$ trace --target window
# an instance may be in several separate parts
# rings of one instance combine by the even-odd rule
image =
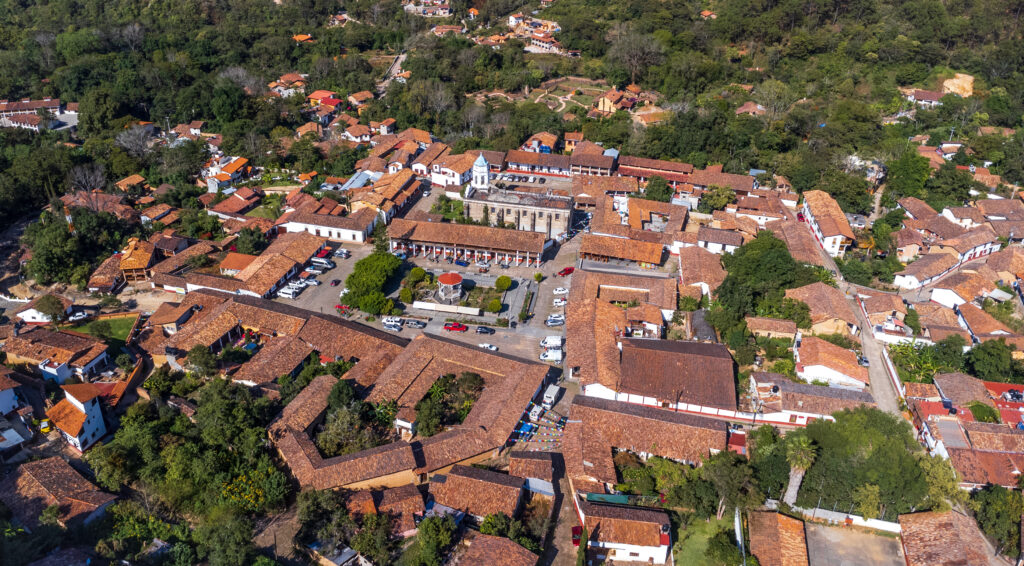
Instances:
[[[560,214],[556,213],[554,216],[555,220],[559,220],[560,218]]]
[[[543,212],[538,212],[537,215],[538,218],[543,218],[544,214]]]

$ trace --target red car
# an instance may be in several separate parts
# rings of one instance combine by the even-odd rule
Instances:
[[[573,273],[574,271],[574,267],[567,267],[558,272],[558,276],[563,276],[561,277],[567,276]]]
[[[468,327],[461,323],[449,322],[444,324],[444,328],[446,331],[463,332],[468,331]]]

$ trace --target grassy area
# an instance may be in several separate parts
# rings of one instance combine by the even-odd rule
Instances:
[[[463,306],[476,307],[484,310],[488,304],[494,299],[501,299],[502,293],[491,287],[485,287],[477,286],[470,289],[466,292],[466,298],[460,304]]]
[[[731,528],[733,519],[730,512],[720,521],[713,518],[708,522],[694,519],[686,528],[681,528],[677,534],[678,540],[674,546],[673,551],[676,564],[685,564],[691,566],[713,566],[712,562],[705,558],[709,540],[722,530]]]
[[[131,316],[122,318],[113,318],[101,319],[109,323],[111,330],[111,340],[123,342],[127,339],[129,333],[136,320],[136,316]],[[70,330],[86,334],[93,335],[92,327],[99,320],[94,320],[84,324],[71,327]]]
[[[246,216],[251,217],[256,217],[265,218],[271,220],[276,220],[280,215],[279,207],[274,206],[260,206],[246,213]]]

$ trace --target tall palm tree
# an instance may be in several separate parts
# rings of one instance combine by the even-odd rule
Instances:
[[[788,505],[794,505],[801,484],[805,473],[814,462],[816,455],[816,448],[804,432],[800,431],[787,435],[786,450],[786,458],[790,466],[789,481],[783,500]]]

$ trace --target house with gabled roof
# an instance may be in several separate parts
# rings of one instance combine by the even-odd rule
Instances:
[[[51,331],[37,326],[9,338],[4,343],[2,349],[7,355],[7,364],[12,365],[24,365],[35,369],[46,378],[55,380],[58,384],[62,383],[74,374],[82,376],[90,376],[104,367],[108,360],[107,345],[91,336],[68,330]]]
[[[797,346],[794,350],[797,377],[808,382],[823,382],[832,386],[862,389],[870,383],[867,367],[860,366],[857,354],[851,351],[814,336],[798,338]]]
[[[517,517],[522,507],[524,491],[524,478],[470,466],[456,465],[446,474],[437,474],[430,480],[429,489],[433,501],[451,509],[460,511],[480,522],[488,515],[502,513],[511,518]]]
[[[116,495],[104,492],[87,480],[58,455],[48,458],[22,463],[0,482],[0,499],[11,512],[18,523],[28,529],[36,528],[39,524],[39,517],[47,507],[57,506],[59,525],[66,526],[78,522],[89,523],[102,516],[108,505],[117,499]]]
[[[768,372],[753,372],[750,377],[747,398],[749,405],[745,409],[758,414],[765,421],[776,423],[788,423],[795,426],[803,426],[816,419],[830,419],[832,414],[847,409],[853,409],[864,406],[875,407],[875,402],[871,394],[863,390],[821,386],[796,382],[780,374]]]
[[[803,212],[805,219],[822,248],[832,257],[843,257],[846,250],[853,242],[855,238],[848,220],[836,201],[827,192],[817,190],[803,192],[804,200]]]
[[[1004,563],[988,552],[989,546],[983,534],[974,520],[958,511],[935,512],[929,511],[900,515],[901,541],[906,566],[993,566]]]
[[[22,321],[31,325],[37,325],[48,324],[52,322],[49,316],[36,308],[40,300],[48,296],[56,298],[63,308],[64,315],[70,315],[73,309],[73,300],[62,295],[49,293],[36,297],[15,312],[15,316]]]
[[[84,451],[105,435],[107,430],[100,405],[101,390],[91,383],[62,385],[65,396],[60,402],[47,411],[47,416],[60,431],[65,440],[73,447],[80,451]]]
[[[804,302],[809,306],[812,325],[811,334],[833,334],[838,333],[856,336],[860,330],[860,324],[853,310],[842,291],[821,282],[817,282],[805,286],[787,290],[784,297]]]
[[[535,566],[540,557],[508,538],[481,534],[477,534],[468,541],[469,548],[457,557],[458,564],[486,564],[490,566]]]
[[[669,564],[669,552],[672,546],[671,533],[671,525],[668,514],[664,510],[644,507],[612,505],[592,502],[581,496],[573,496],[574,508],[588,536],[587,546],[596,559],[613,561],[617,563],[637,562],[651,564]]]
[[[807,545],[803,521],[772,511],[751,511],[747,513],[750,550],[751,554],[756,557],[760,566],[808,566],[809,562]]]

